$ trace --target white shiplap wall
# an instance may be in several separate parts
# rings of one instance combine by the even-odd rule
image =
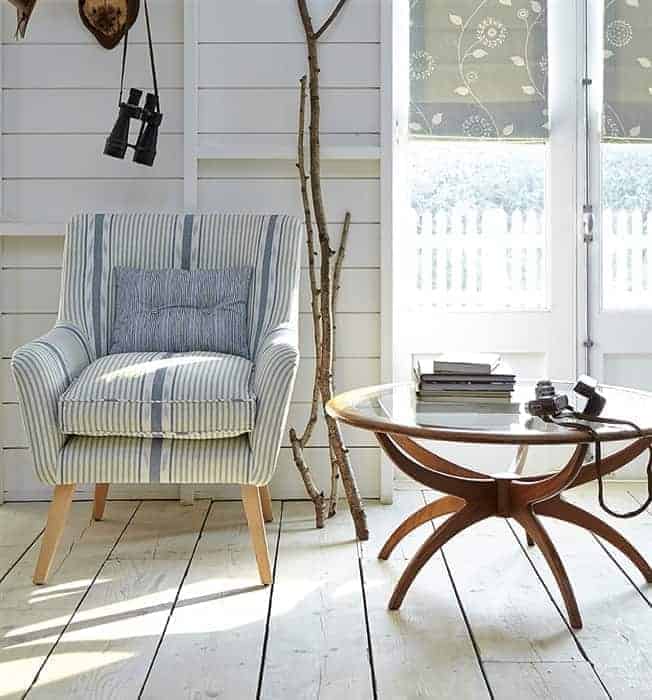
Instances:
[[[121,52],[101,49],[81,25],[74,0],[49,0],[38,3],[25,42],[14,43],[15,15],[8,3],[3,3],[2,153],[4,218],[21,221],[63,222],[77,210],[180,210],[183,205],[183,0],[150,0],[164,115],[157,162],[152,170],[101,156],[104,140],[115,116]],[[262,152],[279,152],[295,143],[298,79],[304,71],[304,48],[295,0],[201,0],[199,30],[199,132],[217,146],[258,145]],[[324,161],[324,184],[329,217],[335,231],[350,207],[353,221],[338,318],[338,390],[379,381],[380,315],[380,193],[378,161],[352,159]],[[0,343],[1,434],[7,498],[27,498],[46,493],[34,482],[7,361],[16,346],[50,328],[56,314],[63,240],[60,236],[44,237],[9,236],[2,239]],[[329,32],[323,46],[323,142],[333,146],[378,146],[380,126],[380,0],[354,0]],[[201,160],[198,188],[199,210],[285,211],[301,215],[294,163],[290,160]],[[301,308],[301,365],[290,416],[291,423],[299,426],[307,416],[313,360],[305,274]],[[378,495],[378,452],[365,432],[345,431],[364,495]],[[142,16],[131,35],[127,85],[148,87],[149,78]],[[277,495],[298,496],[304,494],[287,448],[283,449],[274,489]],[[328,468],[325,434],[321,425],[309,455],[317,474],[326,475]],[[333,0],[312,0],[316,22],[331,8]]]

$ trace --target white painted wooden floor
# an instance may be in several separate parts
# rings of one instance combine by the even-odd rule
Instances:
[[[275,503],[276,521],[268,526],[275,574],[273,587],[260,588],[240,502],[199,502],[188,508],[174,502],[109,502],[105,522],[89,524],[90,503],[76,503],[48,586],[33,588],[31,580],[47,503],[9,504],[0,509],[0,698],[163,698],[168,699],[247,698],[441,698],[572,699],[652,697],[652,588],[628,562],[585,532],[568,525],[547,521],[572,578],[586,625],[575,633],[566,624],[559,592],[537,549],[525,549],[522,534],[497,518],[479,525],[450,543],[422,572],[398,614],[386,611],[387,600],[401,570],[431,526],[426,525],[399,548],[388,563],[375,559],[383,539],[406,514],[416,509],[430,493],[399,491],[394,506],[367,505],[372,539],[362,547],[356,543],[347,514],[343,512],[322,531],[313,530],[310,505],[299,502]],[[648,556],[652,558],[652,512],[616,525]],[[642,485],[610,486],[609,497],[618,507],[632,506],[645,495]],[[574,500],[596,510],[593,490],[571,492]]]

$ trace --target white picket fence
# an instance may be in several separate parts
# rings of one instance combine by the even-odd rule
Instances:
[[[602,219],[599,233],[604,244],[603,255],[603,297],[605,306],[613,308],[649,308],[652,304],[650,263],[652,226],[652,212],[639,209],[622,209],[618,210],[606,209],[602,211]]]
[[[547,257],[544,217],[541,210],[514,211],[511,215],[501,209],[489,208],[482,211],[462,206],[454,209],[420,212],[409,210],[408,225],[410,245],[405,254],[412,257],[407,268],[417,271],[410,281],[410,297],[415,305],[457,309],[539,309],[546,304],[545,286]],[[598,235],[603,244],[602,271],[603,304],[608,308],[643,308],[652,306],[652,212],[639,209],[603,209]]]
[[[412,244],[406,254],[413,256],[409,269],[416,270],[411,297],[415,305],[451,308],[540,308],[545,304],[546,254],[546,240],[543,212],[538,210],[516,211],[510,214],[501,209],[491,208],[480,210],[462,205],[451,210],[426,211],[420,213],[410,209],[408,225],[409,237]]]

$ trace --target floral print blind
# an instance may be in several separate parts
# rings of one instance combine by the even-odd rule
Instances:
[[[632,141],[652,139],[652,2],[648,0],[605,0],[605,17],[603,47],[604,55],[604,84],[603,139],[608,140],[625,140]]]
[[[546,140],[549,132],[548,103],[547,0],[410,0],[410,133],[417,136],[441,137],[449,139]]]

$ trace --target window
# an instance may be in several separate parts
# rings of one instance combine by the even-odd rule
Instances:
[[[413,0],[411,4],[410,35],[409,199],[415,286],[410,297],[411,304],[420,308],[477,309],[541,308],[547,305],[547,229],[545,212],[547,145],[549,132],[547,23],[546,2],[515,3],[474,0]]]
[[[652,9],[649,3],[605,1],[603,49],[604,73],[604,94],[601,155],[602,175],[601,189],[602,197],[602,304],[606,309],[652,308],[652,284],[650,263],[652,227],[652,48]]]

